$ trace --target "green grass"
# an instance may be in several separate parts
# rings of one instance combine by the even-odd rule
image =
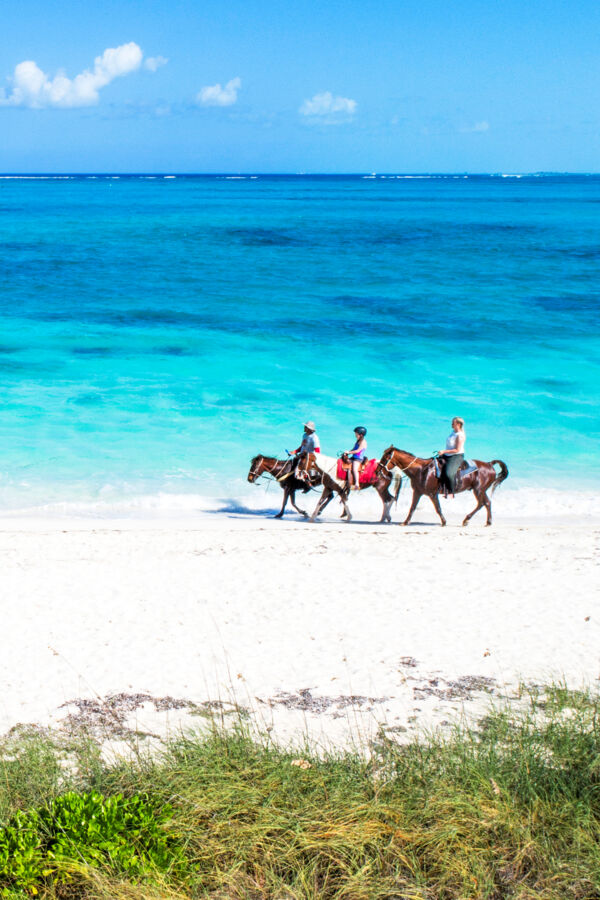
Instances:
[[[241,728],[173,741],[161,755],[139,756],[111,765],[103,763],[96,745],[68,747],[68,766],[61,762],[62,749],[48,736],[26,736],[5,746],[0,771],[0,821],[9,828],[19,810],[33,821],[44,820],[47,834],[58,832],[52,809],[79,809],[72,834],[91,834],[85,818],[93,791],[96,806],[162,810],[151,829],[158,850],[125,865],[144,832],[111,813],[92,829],[95,850],[78,854],[66,837],[61,866],[23,887],[0,866],[0,890],[14,900],[28,896],[141,900],[196,898],[270,900],[356,900],[418,898],[423,900],[600,898],[600,698],[555,686],[529,691],[518,706],[492,709],[476,729],[456,728],[449,734],[398,745],[382,736],[368,754],[351,753],[323,756],[287,752],[268,741],[254,741]],[[71,830],[70,820],[62,818],[61,830]],[[295,765],[302,758],[310,767]]]

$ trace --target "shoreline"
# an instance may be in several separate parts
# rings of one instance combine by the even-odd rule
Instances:
[[[158,490],[154,493],[115,494],[111,499],[84,497],[23,506],[0,506],[0,529],[21,523],[27,527],[36,527],[37,522],[62,523],[78,529],[80,523],[117,527],[145,527],[149,523],[159,526],[188,528],[212,521],[269,521],[279,512],[284,494],[274,482],[259,482],[256,486],[243,483],[230,485],[228,494],[216,491],[205,493]],[[492,498],[493,525],[586,524],[600,522],[600,491],[567,488],[557,489],[541,485],[524,483],[517,485],[501,485]],[[381,501],[373,489],[350,495],[349,502],[354,524],[378,525],[382,510]],[[445,499],[441,497],[441,505],[449,524],[461,525],[463,517],[475,507],[475,499],[470,491]],[[391,506],[392,524],[400,524],[408,513],[411,497],[410,485],[404,483],[397,503]],[[414,515],[420,524],[434,527],[440,523],[430,500],[423,496]],[[315,509],[321,490],[313,490],[308,494],[297,493],[295,501],[310,514]],[[335,498],[318,522],[332,524],[340,521],[341,506]],[[303,521],[288,501],[283,523]],[[485,523],[485,510],[479,510],[468,527],[479,527]]]
[[[519,684],[566,680],[570,687],[595,684],[600,674],[600,618],[596,621],[593,593],[600,556],[600,523],[502,522],[487,529],[475,519],[465,530],[454,521],[445,528],[417,521],[409,527],[329,521],[317,524],[231,514],[202,516],[195,520],[56,520],[0,518],[0,585],[5,617],[5,652],[0,663],[0,676],[6,690],[0,707],[0,734],[20,724],[57,727],[77,711],[77,700],[105,703],[110,695],[124,695],[126,728],[158,738],[175,729],[196,727],[205,711],[221,701],[226,717],[241,708],[246,719],[284,743],[308,738],[341,747],[386,728],[399,739],[412,737],[418,730],[444,727],[457,717],[482,715],[490,701],[515,695]],[[128,698],[147,695],[137,706]]]

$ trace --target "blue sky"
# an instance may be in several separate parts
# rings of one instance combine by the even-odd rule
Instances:
[[[600,4],[559,2],[474,0],[404,2],[388,0],[230,0],[226,3],[209,0],[105,0],[101,3],[23,1],[4,8],[0,52],[0,170],[4,172],[141,171],[192,172],[447,172],[600,171]]]

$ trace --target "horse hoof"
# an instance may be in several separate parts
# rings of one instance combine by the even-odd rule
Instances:
[[[462,527],[466,527],[468,524],[469,519],[465,519],[462,524]]]
[[[281,513],[274,516],[275,519],[282,519],[283,515],[282,513]]]

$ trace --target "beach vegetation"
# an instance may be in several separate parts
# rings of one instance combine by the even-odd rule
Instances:
[[[0,887],[5,897],[79,898],[257,900],[466,900],[560,900],[597,900],[600,896],[600,698],[592,691],[573,691],[561,686],[523,688],[519,697],[490,708],[484,718],[472,725],[463,722],[434,734],[411,736],[383,731],[368,747],[346,752],[281,747],[268,736],[251,735],[245,720],[225,730],[221,722],[204,731],[169,741],[160,752],[142,753],[137,745],[130,754],[109,762],[88,746],[61,748],[55,738],[44,734],[11,745],[0,768]],[[34,759],[46,761],[45,775],[31,764]]]

